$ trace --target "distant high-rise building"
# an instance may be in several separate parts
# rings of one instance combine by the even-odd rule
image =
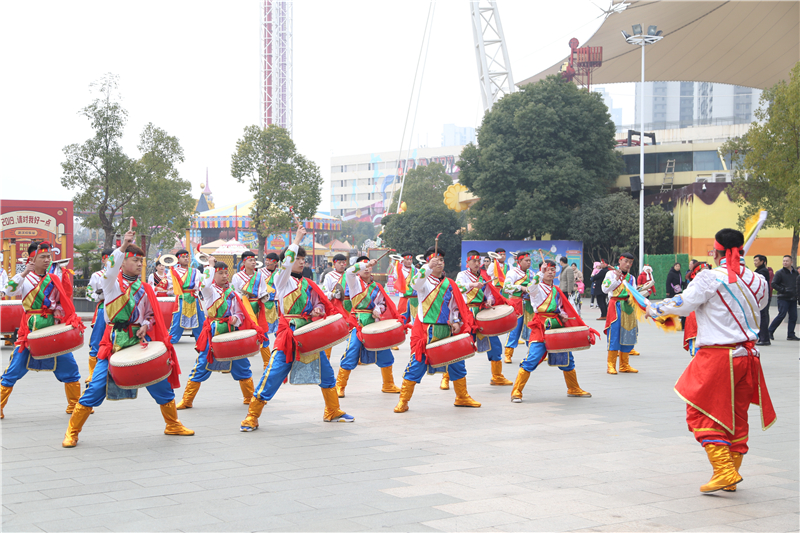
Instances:
[[[443,126],[442,140],[441,147],[456,146],[463,146],[467,144],[475,142],[475,128],[471,127],[459,127],[453,124],[447,124]]]
[[[613,107],[613,101],[610,95],[604,88],[600,87],[601,88],[596,87],[592,90],[600,94],[604,102],[607,106],[613,122],[618,130],[622,128],[622,108]]]

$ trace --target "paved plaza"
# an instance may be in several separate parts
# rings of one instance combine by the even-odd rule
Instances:
[[[246,412],[237,383],[228,375],[214,374],[200,389],[192,409],[179,412],[183,424],[197,432],[193,437],[166,437],[160,410],[144,390],[136,401],[105,402],[86,423],[77,448],[60,448],[68,419],[63,387],[50,373],[30,373],[14,387],[2,423],[2,531],[746,531],[798,531],[798,359],[800,344],[787,342],[784,334],[762,352],[762,363],[779,419],[769,431],[761,432],[757,406],[751,409],[750,451],[740,469],[744,480],[736,493],[700,494],[699,489],[712,475],[705,453],[686,429],[684,404],[671,388],[689,360],[679,335],[665,335],[649,324],[640,331],[639,357],[630,358],[640,374],[607,376],[605,341],[576,355],[579,383],[593,398],[567,398],[562,372],[545,364],[532,374],[521,404],[510,403],[510,387],[489,386],[489,365],[484,353],[467,360],[469,393],[484,405],[480,409],[454,408],[454,390],[439,391],[439,376],[426,376],[416,390],[406,414],[392,413],[399,395],[380,393],[380,372],[375,366],[360,366],[352,373],[342,407],[357,418],[354,424],[328,424],[322,422],[323,400],[317,386],[284,386],[264,410],[259,431],[240,434],[238,427]],[[189,337],[177,346],[184,384],[196,357]],[[409,354],[407,341],[396,354],[395,379],[399,386]],[[518,348],[513,365],[504,365],[505,377],[514,380],[525,346]],[[87,371],[88,345],[75,354],[83,374]],[[584,305],[584,317],[596,328],[598,312]],[[344,345],[332,352],[335,371]],[[261,360],[251,358],[260,378]],[[5,347],[1,353],[6,362],[12,351]]]

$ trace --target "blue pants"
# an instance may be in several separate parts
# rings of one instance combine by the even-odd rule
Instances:
[[[264,372],[258,385],[255,389],[254,396],[263,401],[270,401],[289,374],[293,363],[287,363],[285,353],[281,350],[276,350],[271,353],[271,357],[270,364]],[[335,376],[329,361],[324,352],[320,352],[320,359],[321,381],[319,387],[323,389],[335,388],[336,384]]]
[[[183,308],[184,303],[182,298],[178,299],[179,306],[176,312],[173,313],[170,329],[170,339],[172,344],[176,344],[180,339],[183,333],[184,329],[180,324],[181,313]],[[201,303],[198,298],[195,303],[196,303],[198,319],[198,326],[192,330],[192,336],[197,340],[202,330],[205,318]]]
[[[611,323],[607,331],[607,343],[609,351],[619,351],[622,353],[629,353],[633,348],[636,342],[638,328],[629,331],[622,328],[621,323],[621,303],[616,301],[611,304],[616,306],[616,317],[615,321]]]
[[[446,366],[437,368],[431,367],[425,363],[417,361],[415,355],[412,353],[408,364],[404,373],[404,379],[420,383],[423,376],[426,372],[430,374],[443,371],[449,374],[450,380],[455,381],[465,377],[467,373],[464,360],[453,363]]]
[[[489,352],[488,350],[487,355],[489,361],[500,361],[502,356],[503,350],[502,344],[499,337],[494,336],[489,338],[490,346]]]
[[[533,372],[546,357],[547,353],[543,342],[532,342],[529,346],[528,354],[520,364],[520,367],[528,372]],[[558,368],[565,372],[573,370],[575,366],[573,355],[569,351],[569,366],[559,367]]]
[[[769,332],[774,336],[775,332],[788,314],[788,322],[787,339],[796,336],[795,329],[797,318],[797,308],[795,300],[782,300],[778,299],[778,314],[769,326]]]
[[[404,312],[400,315],[406,318],[406,324],[413,324],[416,319],[416,312],[413,316],[411,313],[411,307],[410,300],[409,298],[406,302],[406,308]]]
[[[199,353],[196,363],[188,378],[189,381],[202,382],[206,380],[211,376],[212,370],[209,371],[207,357],[209,352],[210,346],[209,344],[203,351]],[[230,365],[230,374],[233,379],[237,381],[244,380],[251,378],[252,374],[250,366],[250,362],[248,358],[244,358],[228,362]],[[211,326],[215,330],[215,324]],[[215,358],[215,363],[218,361]]]
[[[524,323],[524,315],[518,318],[516,328],[510,332],[508,338],[506,345],[507,348],[516,348],[519,343],[520,337],[524,330],[529,331],[527,327]],[[525,339],[526,344],[529,344],[528,339]]]
[[[346,350],[340,361],[340,368],[347,370],[351,370],[355,369],[359,361],[365,364],[371,364],[376,363],[379,368],[391,367],[394,363],[394,358],[392,353],[389,349],[377,351],[378,352],[366,350],[361,342],[358,338],[356,329],[354,328],[349,336]]]
[[[31,370],[40,369],[43,371],[53,371],[57,380],[63,383],[72,383],[80,380],[80,375],[77,363],[75,361],[73,354],[69,353],[53,358],[41,360],[36,360],[31,357],[28,349],[21,350],[19,346],[16,346],[12,354],[10,362],[2,376],[1,382],[3,386],[11,387],[28,372],[30,366]]]
[[[106,397],[106,390],[108,378],[108,373],[109,359],[102,360],[98,359],[91,381],[78,402],[85,407],[97,407],[102,404]],[[175,396],[174,391],[171,387],[167,378],[156,384],[146,387],[152,398],[160,405],[166,404],[174,400]]]
[[[90,344],[89,357],[96,357],[99,350],[99,346],[106,328],[106,316],[104,308],[97,309],[97,314],[94,325],[92,327],[92,332],[90,338]]]

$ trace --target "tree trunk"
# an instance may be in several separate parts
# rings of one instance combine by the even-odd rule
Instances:
[[[108,225],[103,224],[103,229],[105,233],[104,245],[104,249],[111,249],[115,248],[114,243],[114,234],[113,225],[109,223]]]
[[[265,256],[264,251],[267,238],[266,236],[262,236],[259,232],[257,232],[258,238],[258,256],[259,260],[263,264],[265,260]]]
[[[798,264],[798,244],[800,240],[800,228],[798,227],[793,228],[792,242],[791,255],[793,259],[793,263],[797,268]]]

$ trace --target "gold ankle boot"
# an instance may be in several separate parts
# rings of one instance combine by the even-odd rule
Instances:
[[[351,371],[352,370],[346,370],[340,367],[337,377],[336,387],[335,387],[337,394],[338,398],[345,398],[345,389],[347,385]]]
[[[75,407],[69,421],[67,430],[61,446],[67,448],[76,447],[78,440],[78,435],[89,416],[93,411],[92,407],[87,407],[79,403]]]
[[[701,487],[700,491],[704,493],[713,492],[739,483],[743,480],[736,471],[729,447],[724,445],[715,445],[707,444],[704,448],[714,471],[713,475],[709,482]]]
[[[630,356],[639,356],[640,354],[639,352],[634,349],[632,349],[629,353]]]
[[[263,409],[267,402],[256,397],[253,397],[249,405],[247,417],[240,423],[240,430],[244,432],[257,430],[259,426],[258,421]]]
[[[469,407],[476,408],[481,407],[481,404],[470,397],[467,390],[466,381],[466,377],[453,381],[456,397],[454,405],[458,407]]]
[[[3,411],[8,401],[9,396],[14,387],[0,386],[0,419],[3,419],[4,417]]]
[[[396,413],[400,413],[408,411],[409,407],[408,404],[413,394],[416,382],[404,379],[401,386],[400,397],[398,404],[395,406],[394,411]]]
[[[344,411],[340,409],[339,399],[336,386],[333,388],[321,388],[322,393],[325,403],[325,407],[323,416],[323,420],[329,422],[339,418],[346,414]]]
[[[739,452],[733,452],[732,450],[731,454],[732,460],[737,473],[738,475],[742,462],[743,458],[743,454]],[[736,486],[735,484],[728,487],[723,488],[724,491],[731,492],[736,492]]]
[[[512,363],[512,359],[514,352],[514,348],[512,347],[506,347],[504,350],[504,361],[507,365]]]
[[[531,373],[527,371],[522,368],[521,367],[513,385],[513,388],[511,394],[511,401],[515,403],[521,403],[522,399],[522,392],[529,378]]]
[[[567,393],[567,397],[584,397],[589,398],[593,395],[581,389],[579,385],[577,379],[576,372],[573,368],[573,370],[563,372],[566,384],[568,388]]]
[[[74,382],[66,383],[64,385],[65,389],[65,393],[68,403],[66,411],[67,414],[72,414],[79,399],[81,394],[81,388],[79,380]]]
[[[513,384],[512,382],[504,377],[502,371],[502,362],[498,360],[499,361],[490,361],[492,376],[490,381],[490,385],[503,386],[509,386]]]
[[[253,397],[254,387],[253,378],[246,378],[248,379],[239,380],[240,387],[243,397],[243,404],[249,405]]]
[[[196,395],[199,390],[201,383],[189,380],[186,385],[183,396],[179,403],[177,404],[176,409],[178,410],[189,409],[193,407],[193,401]]]
[[[608,359],[607,363],[608,365],[607,374],[617,374],[616,366],[617,362],[617,359],[619,352],[610,350],[608,352]]]
[[[271,359],[271,352],[269,347],[263,347],[259,350],[261,355],[263,364],[263,369],[266,370],[269,366]]]
[[[383,382],[381,391],[384,393],[400,393],[400,389],[395,385],[393,378],[393,374],[392,365],[387,367],[381,368],[382,380]]]
[[[444,372],[440,383],[440,389],[443,390],[449,390],[450,386],[449,385],[450,381],[448,372]]]
[[[619,368],[619,372],[624,373],[638,373],[638,370],[630,366],[629,361],[629,353],[619,352],[620,362]]]
[[[87,384],[91,382],[93,374],[93,372],[97,363],[97,358],[96,356],[94,357],[89,357],[89,372],[88,376],[85,380],[85,384]]]
[[[186,436],[191,436],[195,434],[195,432],[185,427],[178,419],[176,405],[174,400],[159,406],[166,425],[164,433],[167,435]]]

